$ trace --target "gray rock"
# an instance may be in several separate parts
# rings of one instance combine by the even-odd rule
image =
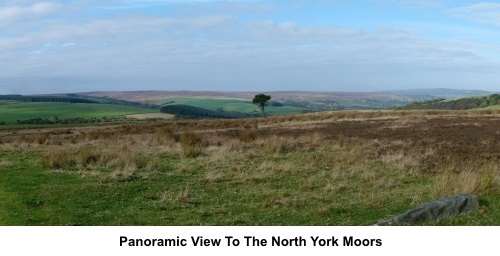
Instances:
[[[377,226],[394,226],[413,225],[424,222],[444,220],[444,219],[464,213],[478,211],[479,209],[479,202],[476,195],[468,194],[461,194],[454,196],[446,197],[425,203],[414,209],[375,224]]]

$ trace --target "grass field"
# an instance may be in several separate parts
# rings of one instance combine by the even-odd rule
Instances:
[[[489,106],[485,108],[483,108],[481,109],[488,110],[496,110],[500,109],[500,105],[496,105],[494,106]]]
[[[145,114],[138,114],[126,115],[127,118],[131,118],[140,120],[151,119],[172,119],[176,116],[175,115],[163,113],[147,113]]]
[[[428,225],[500,225],[500,111],[344,111],[233,120],[171,121],[145,124],[131,124],[100,127],[87,127],[11,130],[0,130],[0,225],[370,225],[380,220],[413,208],[431,199],[462,193],[476,193],[482,202],[479,212]]]
[[[36,102],[25,103],[14,101],[0,101],[0,121],[8,123],[14,123],[18,120],[24,120],[36,118],[49,118],[56,116],[59,118],[91,118],[114,117],[132,114],[138,114],[158,112],[154,110],[127,106],[103,104],[62,103]]]
[[[158,105],[179,104],[189,105],[214,111],[221,109],[228,112],[237,112],[249,114],[259,114],[260,110],[257,106],[253,104],[248,100],[232,98],[218,98],[196,97],[184,97],[182,98],[174,98],[157,102]],[[302,113],[306,110],[305,109],[294,107],[288,106],[276,107],[268,106],[265,108],[266,114],[273,115],[293,114]]]

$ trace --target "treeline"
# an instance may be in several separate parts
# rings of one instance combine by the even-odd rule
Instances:
[[[21,95],[0,95],[0,100],[19,100],[17,99],[24,97]]]
[[[16,124],[70,124],[93,123],[105,123],[121,121],[123,118],[108,117],[96,118],[71,118],[59,119],[58,117],[54,116],[50,118],[36,118],[24,120],[18,120],[17,119]],[[4,122],[0,122],[0,125],[4,125],[6,123]]]
[[[13,100],[25,102],[57,102],[78,103],[99,103],[99,102],[88,99],[79,98],[79,97],[57,96],[34,96],[12,95],[0,95],[0,100]]]
[[[202,108],[186,105],[178,104],[180,105],[165,105],[160,108],[160,112],[165,113],[172,114],[180,117],[187,118],[220,118],[231,119],[248,117],[252,115],[242,113],[234,112],[214,111]]]
[[[18,101],[29,102],[56,102],[75,103],[99,103],[96,101],[94,101],[86,99],[70,97],[58,96],[22,96],[24,97],[18,99]]]
[[[401,110],[418,109],[434,109],[457,110],[464,110],[478,108],[486,108],[484,107],[499,105],[500,103],[500,94],[493,94],[488,96],[476,97],[463,98],[452,100],[438,99],[423,101],[414,102],[404,106],[396,108]]]
[[[288,106],[296,107],[306,109],[306,112],[326,111],[337,110],[373,110],[393,108],[393,107],[408,104],[409,100],[399,100],[395,99],[389,100],[369,99],[365,99],[359,100],[318,100],[304,101],[284,100],[283,105]]]
[[[14,100],[24,102],[54,102],[77,103],[94,103],[119,105],[130,106],[152,109],[157,109],[161,108],[157,105],[151,104],[144,104],[137,102],[130,101],[117,99],[106,97],[98,97],[82,96],[75,94],[69,94],[65,95],[44,95],[34,96],[12,95],[0,95],[0,100]]]
[[[67,94],[67,96],[72,97],[76,97],[93,101],[103,104],[109,104],[118,105],[131,106],[144,108],[153,109],[158,109],[161,107],[160,106],[153,104],[148,104],[131,101],[124,100],[112,98],[107,96],[101,97],[85,96],[74,94]]]

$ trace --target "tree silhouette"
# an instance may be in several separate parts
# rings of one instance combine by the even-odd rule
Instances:
[[[270,101],[271,97],[270,95],[260,94],[258,94],[253,98],[252,103],[257,105],[261,110],[264,117],[265,117],[265,112],[264,108],[266,103],[269,101]]]

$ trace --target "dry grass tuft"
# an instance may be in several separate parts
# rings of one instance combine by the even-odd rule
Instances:
[[[39,134],[36,139],[36,142],[41,145],[44,144],[45,144],[49,141],[50,137],[51,136],[47,133],[41,133],[43,134]]]
[[[217,183],[223,181],[225,176],[222,172],[218,171],[210,171],[206,173],[203,179],[204,182],[211,183]]]
[[[68,169],[74,165],[76,164],[76,162],[72,156],[67,152],[62,150],[50,150],[45,153],[41,159],[41,163],[44,167],[54,169]]]
[[[442,174],[437,177],[433,187],[432,188],[432,196],[436,198],[450,195],[466,193],[472,193],[482,195],[487,195],[497,193],[500,187],[499,180],[500,174],[498,166],[487,165],[478,170],[463,170],[459,172],[454,172],[450,167]]]
[[[122,168],[116,170],[110,174],[110,176],[113,180],[122,181],[131,181],[135,179],[136,178],[137,166],[132,163],[129,163]]]
[[[92,147],[88,145],[84,145],[79,151],[79,163],[81,166],[85,166],[97,163],[99,160],[101,156],[101,152],[95,148]]]
[[[183,133],[180,138],[180,142],[182,149],[182,156],[186,158],[195,158],[199,156],[203,155],[204,152],[203,147],[207,145],[205,144],[204,144],[201,136],[197,134],[193,133]]]
[[[4,159],[0,159],[0,167],[9,167],[13,165],[14,164],[10,161]]]
[[[191,193],[189,191],[188,187],[185,187],[184,189],[177,194],[175,198],[175,202],[183,204],[186,204],[190,202],[191,198]]]
[[[71,144],[71,146],[66,148],[52,147],[43,154],[40,161],[44,167],[52,169],[62,169],[67,170],[69,169],[81,172],[83,176],[90,176],[88,174],[92,173],[91,177],[100,176],[104,179],[110,179],[120,181],[128,181],[140,177],[147,178],[160,169],[160,159],[156,157],[148,157],[149,152],[145,147],[137,145],[135,140],[129,140],[110,143],[105,147],[92,143],[87,143]]]
[[[296,149],[297,149],[298,145],[297,141],[292,138],[283,137],[279,137],[279,136],[274,135],[266,139],[260,140],[260,144],[262,145],[263,152],[270,154],[275,154],[291,152]]]
[[[407,171],[411,171],[411,170],[416,168],[419,166],[420,160],[418,156],[407,154],[403,151],[399,151],[395,153],[389,153],[384,155],[380,158],[383,162],[392,166],[394,166],[401,170]]]
[[[245,130],[241,132],[239,136],[239,140],[242,142],[252,142],[256,140],[257,138],[257,132],[254,130]]]
[[[156,144],[163,145],[171,145],[174,143],[179,141],[179,137],[171,128],[167,127],[160,127],[162,128],[157,128],[155,133],[153,136],[154,139]]]
[[[193,199],[193,195],[190,191],[189,187],[185,186],[180,192],[174,193],[171,191],[166,191],[162,193],[159,199],[160,204],[161,203],[171,203],[185,205],[191,203]]]
[[[345,143],[345,136],[343,134],[339,134],[337,138],[337,143],[339,147],[343,147]]]

